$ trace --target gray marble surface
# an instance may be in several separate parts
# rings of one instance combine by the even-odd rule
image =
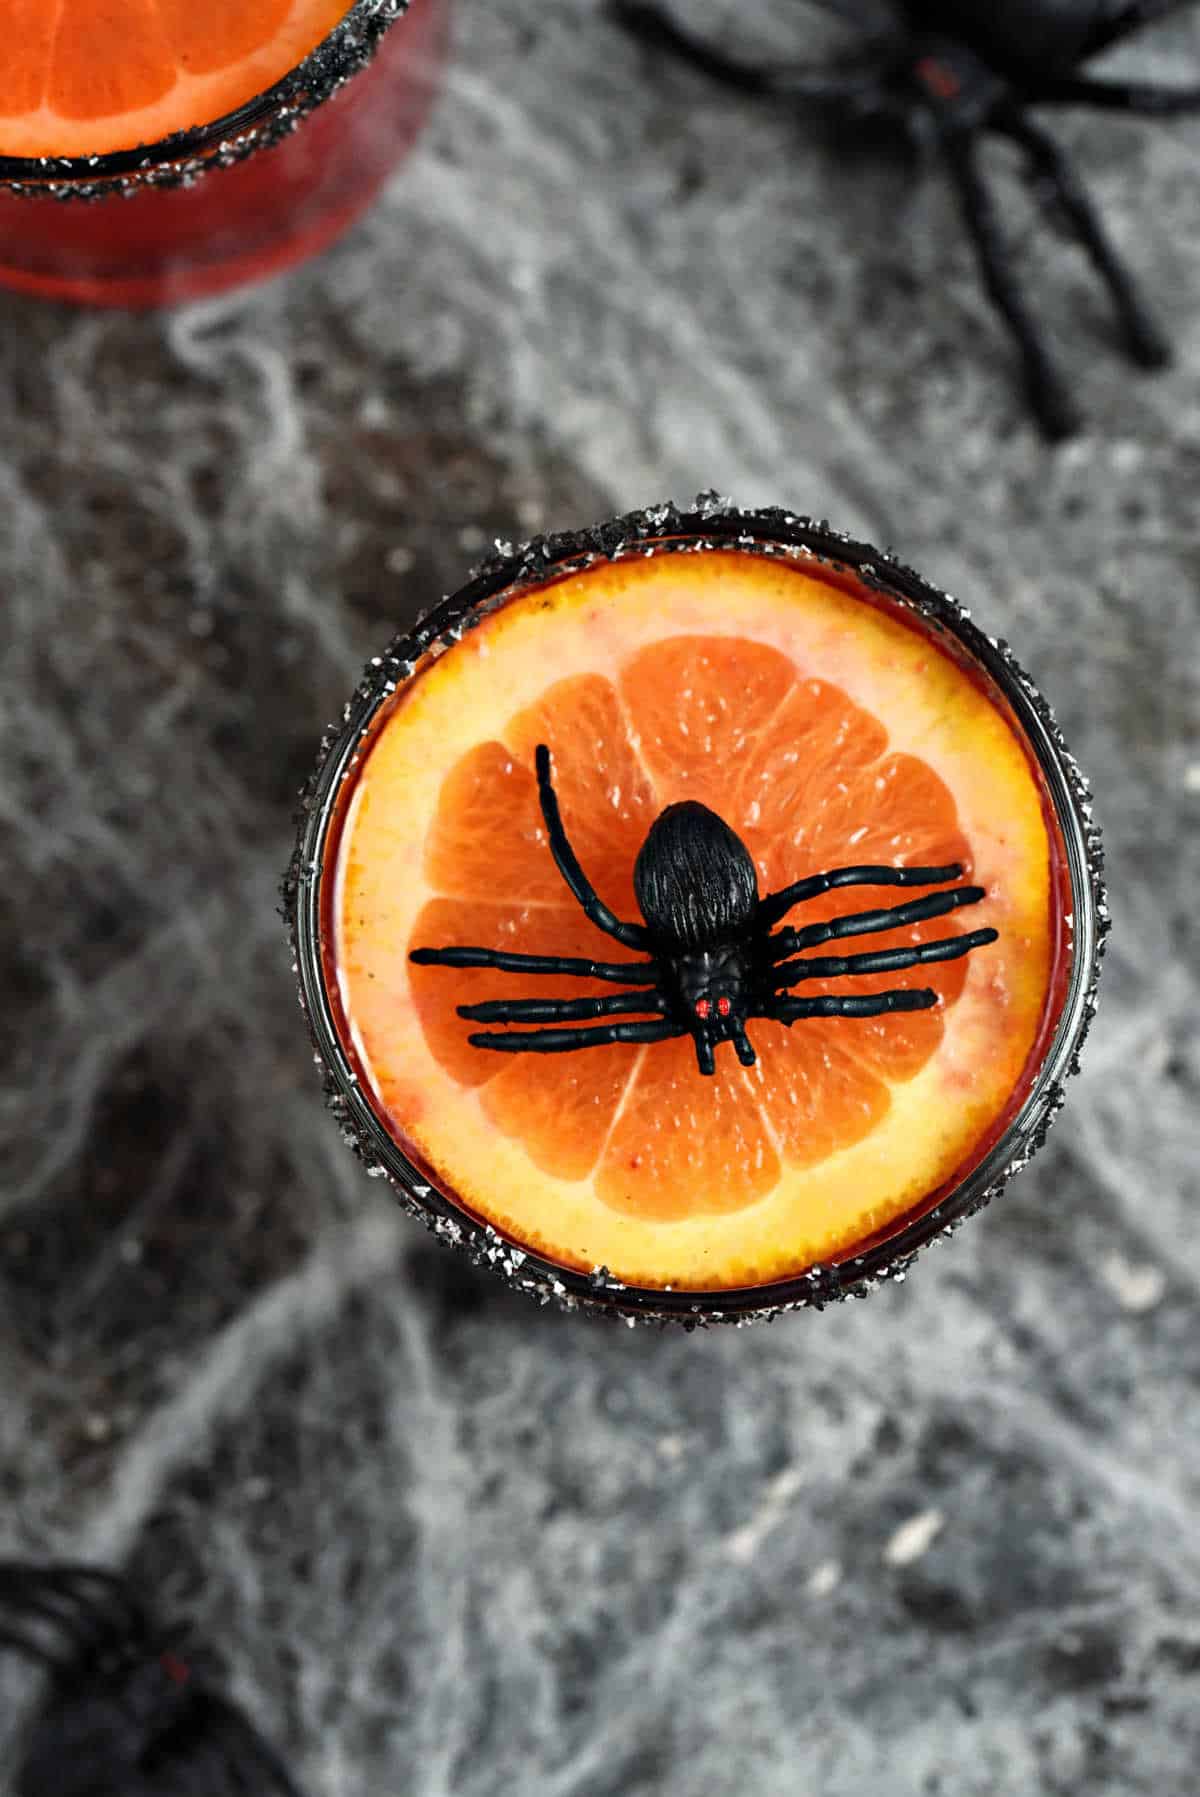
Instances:
[[[945,184],[794,109],[738,100],[632,49],[586,0],[458,0],[456,59],[430,132],[375,211],[334,253],[280,285],[164,318],[89,316],[0,299],[0,558],[4,845],[0,1431],[3,1551],[95,1557],[125,1567],[200,1619],[254,1715],[286,1747],[314,1797],[1045,1797],[1191,1793],[1200,1741],[1198,1050],[1194,913],[1200,800],[1200,221],[1195,190],[1200,121],[1158,127],[1072,113],[1056,121],[1179,347],[1171,373],[1133,377],[1114,354],[1104,298],[998,150],[995,177],[1022,266],[1091,426],[1055,452],[1031,431]],[[818,513],[898,550],[1018,647],[1098,789],[1116,918],[1100,1024],[1052,1145],[997,1206],[871,1301],[740,1333],[634,1333],[536,1311],[437,1249],[361,1176],[322,1111],[274,907],[295,788],[365,656],[460,576],[486,542],[708,487]],[[1123,55],[1147,75],[1197,79],[1200,15],[1190,9]],[[763,35],[812,47],[809,13],[729,1]],[[7,1752],[36,1689],[3,1667]]]

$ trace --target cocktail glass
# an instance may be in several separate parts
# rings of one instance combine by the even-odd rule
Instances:
[[[297,851],[285,887],[303,1003],[332,1109],[370,1173],[386,1178],[404,1206],[437,1234],[540,1300],[647,1321],[741,1322],[868,1291],[882,1279],[901,1277],[919,1249],[982,1207],[1036,1151],[1056,1115],[1095,1007],[1100,956],[1107,927],[1100,844],[1087,787],[1042,697],[1003,643],[985,635],[952,599],[874,548],[783,511],[740,512],[709,495],[688,513],[664,505],[576,534],[540,540],[515,553],[503,548],[461,591],[445,599],[371,664],[345,712],[343,727],[328,734],[305,798]],[[362,772],[390,716],[412,698],[431,669],[480,624],[573,576],[662,555],[729,552],[783,562],[888,615],[956,664],[1017,740],[1039,796],[1049,858],[1047,963],[1041,1019],[1019,1078],[998,1115],[952,1174],[886,1223],[825,1260],[768,1283],[703,1290],[621,1281],[600,1265],[586,1272],[539,1252],[518,1234],[498,1230],[469,1208],[418,1154],[379,1096],[338,976],[337,921],[339,855],[356,808]]]
[[[0,284],[26,293],[92,305],[152,307],[193,299],[270,276],[324,249],[360,215],[415,139],[425,118],[445,51],[449,0],[358,0],[311,54],[234,112],[155,141],[94,155],[0,156]]]

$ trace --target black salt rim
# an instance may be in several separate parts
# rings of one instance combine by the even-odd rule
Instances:
[[[1088,786],[1046,703],[1003,641],[983,634],[960,605],[889,555],[781,508],[742,512],[714,494],[704,494],[688,512],[665,503],[579,532],[537,538],[518,550],[502,542],[466,586],[437,605],[369,665],[341,720],[322,739],[317,767],[301,797],[297,848],[282,887],[300,993],[330,1109],[370,1175],[388,1179],[402,1206],[440,1238],[543,1304],[644,1322],[742,1325],[874,1290],[883,1280],[901,1281],[921,1247],[954,1231],[999,1193],[1040,1147],[1064,1100],[1064,1082],[1078,1069],[1080,1050],[1096,1008],[1100,962],[1109,925],[1102,875],[1103,853]],[[714,547],[841,567],[956,637],[992,677],[1017,717],[1043,773],[1065,845],[1074,920],[1072,964],[1063,1007],[1053,1040],[1020,1112],[988,1155],[943,1203],[863,1254],[768,1286],[701,1292],[627,1286],[598,1266],[589,1276],[570,1271],[523,1248],[455,1206],[410,1163],[375,1116],[338,1036],[324,981],[320,947],[320,868],[341,782],[353,772],[360,744],[380,704],[417,673],[425,656],[439,653],[521,589],[603,563],[663,553],[701,552]]]
[[[125,196],[144,188],[174,188],[191,184],[213,168],[229,167],[287,137],[307,115],[327,100],[372,60],[385,32],[408,11],[412,0],[356,0],[333,31],[282,79],[220,120],[170,135],[151,144],[98,156],[29,158],[0,156],[0,187],[18,195],[67,201],[100,199],[115,194]]]

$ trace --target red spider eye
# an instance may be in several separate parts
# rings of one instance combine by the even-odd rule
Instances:
[[[724,1017],[729,1015],[731,1008],[731,1002],[728,996],[723,995],[718,998],[717,1005],[719,1014]]]
[[[705,1019],[709,1016],[711,1007],[710,1002],[707,998],[701,998],[695,1002],[695,1013],[700,1019]]]

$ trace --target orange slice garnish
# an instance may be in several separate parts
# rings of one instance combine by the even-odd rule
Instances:
[[[910,620],[790,563],[728,550],[608,564],[515,598],[440,656],[396,699],[374,733],[345,814],[336,874],[333,955],[350,1044],[388,1127],[457,1202],[513,1239],[572,1269],[604,1266],[630,1285],[710,1290],[772,1282],[845,1254],[919,1207],[969,1163],[1019,1093],[1049,1004],[1056,908],[1042,789],[1011,721],[984,683]],[[987,896],[967,912],[839,945],[874,950],[992,926],[999,940],[962,958],[888,974],[805,982],[804,995],[932,986],[936,1008],[864,1019],[750,1020],[758,1065],[743,1069],[727,1043],[718,1047],[714,1077],[700,1077],[691,1039],[512,1057],[473,1046],[456,1006],[498,999],[612,994],[612,984],[410,963],[411,949],[459,944],[615,961],[630,956],[586,920],[551,858],[536,793],[534,748],[549,744],[563,820],[582,866],[617,915],[638,922],[631,869],[651,822],[668,803],[695,798],[723,816],[754,856],[763,893],[833,866],[959,864]],[[908,895],[880,885],[838,890],[795,911],[791,924],[891,906]]]
[[[94,156],[153,142],[178,130],[217,121],[280,79],[322,41],[347,12],[349,0],[0,0],[0,41],[5,45],[0,80],[0,154],[11,156]]]

